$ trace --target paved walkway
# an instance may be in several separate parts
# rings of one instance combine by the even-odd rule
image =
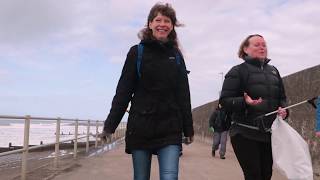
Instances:
[[[184,180],[239,180],[244,179],[239,165],[230,145],[226,148],[228,149],[225,161],[217,157],[213,158],[210,153],[211,147],[207,144],[199,142],[194,142],[192,145],[182,147],[184,153],[180,160],[179,179]],[[81,159],[77,162],[77,167],[67,172],[60,174],[53,179],[55,180],[63,180],[70,179],[85,180],[89,179],[100,180],[131,180],[133,175],[131,156],[124,153],[124,146],[123,144],[118,147],[108,152],[93,157],[89,157]],[[152,161],[151,180],[157,180],[159,179],[157,158],[154,156]],[[285,180],[285,178],[275,172],[273,176],[272,180]]]

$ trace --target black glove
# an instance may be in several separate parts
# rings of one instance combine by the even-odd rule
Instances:
[[[98,136],[102,141],[106,142],[107,140],[111,141],[111,138],[112,134],[110,133],[105,132],[107,131],[102,131],[102,133],[98,134]]]
[[[192,143],[194,139],[192,135],[191,137],[184,137],[182,141],[184,144],[188,145]]]
[[[315,101],[317,98],[318,97],[314,97],[314,98],[307,100],[308,103],[312,105],[315,109],[317,109]]]
[[[267,121],[264,115],[262,115],[257,117],[254,119],[254,120],[257,126],[261,132],[269,132],[270,130],[271,129],[267,126],[267,122],[264,121]]]

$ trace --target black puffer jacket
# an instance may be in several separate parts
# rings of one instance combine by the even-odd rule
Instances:
[[[214,132],[218,132],[220,133],[228,130],[230,126],[230,124],[228,123],[232,122],[228,119],[230,118],[225,110],[220,108],[216,108],[214,112],[212,114],[209,119],[209,127],[213,127],[214,128]]]
[[[233,67],[226,75],[224,81],[220,99],[221,104],[229,110],[227,111],[232,111],[232,121],[257,127],[261,126],[261,119],[257,117],[276,110],[280,107],[285,107],[286,103],[286,98],[283,83],[277,69],[273,66],[267,63],[271,60],[266,60],[263,62],[256,59],[253,59],[247,56],[244,63]],[[230,135],[234,135],[239,133],[248,138],[264,141],[270,141],[270,133],[262,132],[235,125],[233,125],[230,131]],[[245,91],[251,98],[255,99],[262,98],[262,103],[255,106],[250,106],[245,103],[244,96]],[[270,128],[276,116],[276,114],[263,118],[264,125],[266,128]]]
[[[111,110],[105,122],[104,130],[109,133],[113,133],[121,120],[125,112],[129,102],[131,101],[131,106],[127,125],[126,138],[126,152],[129,153],[133,149],[152,149],[171,144],[181,144],[182,136],[182,132],[186,137],[194,136],[193,125],[191,110],[189,86],[188,82],[187,73],[184,61],[181,55],[181,65],[176,64],[175,55],[178,51],[174,46],[172,42],[162,43],[155,40],[146,40],[141,42],[144,46],[141,68],[140,67],[141,77],[139,78],[137,72],[137,45],[133,46],[129,52],[117,87],[116,94],[113,99]]]

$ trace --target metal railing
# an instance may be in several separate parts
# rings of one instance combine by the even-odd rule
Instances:
[[[60,149],[59,148],[59,144],[70,141],[74,141],[74,147],[73,158],[77,158],[78,148],[78,140],[81,139],[86,138],[86,153],[90,152],[89,151],[89,135],[93,136],[95,139],[95,148],[99,147],[98,146],[98,141],[99,127],[103,125],[103,121],[93,120],[69,119],[63,118],[57,117],[59,118],[37,117],[33,117],[29,115],[25,116],[16,116],[0,115],[0,120],[7,119],[13,120],[16,119],[20,120],[24,120],[24,135],[23,148],[21,149],[13,150],[1,153],[0,152],[0,157],[18,153],[22,153],[21,164],[21,179],[26,180],[27,168],[28,167],[27,160],[29,150],[31,150],[55,145],[54,162],[54,168],[58,167]],[[53,143],[44,144],[32,146],[30,147],[29,141],[30,135],[30,124],[31,120],[52,121],[56,121],[55,142]],[[75,125],[74,134],[74,138],[65,140],[60,140],[60,133],[61,121],[70,121],[75,122],[74,127]],[[105,143],[109,143],[115,140],[125,136],[125,131],[126,123],[120,123],[115,133],[113,134],[111,139]],[[78,136],[79,122],[86,122],[87,127],[87,131],[86,135],[82,136]],[[90,133],[91,122],[95,122],[96,130],[96,134]]]

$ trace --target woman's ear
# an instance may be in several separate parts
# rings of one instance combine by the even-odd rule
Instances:
[[[151,27],[151,22],[148,22],[148,29],[152,29],[151,28],[150,25]]]
[[[243,47],[243,51],[247,54],[249,53],[246,51],[248,51],[248,47]]]

